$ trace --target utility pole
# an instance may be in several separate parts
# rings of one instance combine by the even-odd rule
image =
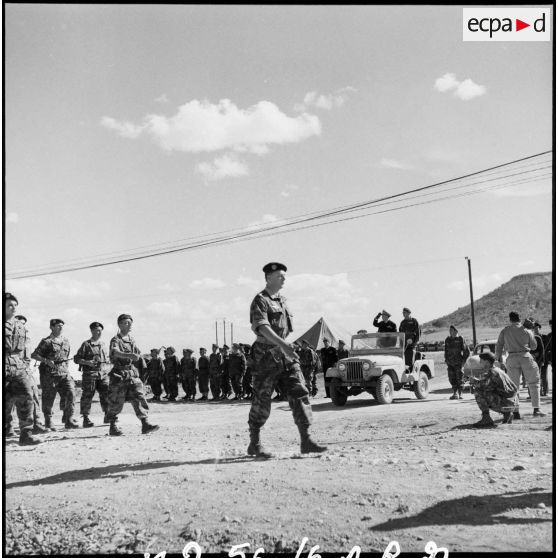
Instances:
[[[464,258],[467,260],[468,266],[469,285],[470,289],[470,298],[471,316],[472,322],[473,342],[473,346],[476,347],[477,343],[476,331],[475,318],[474,307],[473,288],[472,283],[471,264],[471,260],[467,257]]]
[[[218,323],[216,319],[215,324],[215,336],[216,334],[215,340],[215,344],[218,345]]]
[[[223,345],[227,344],[226,343],[226,326],[225,317],[223,320]]]
[[[234,341],[233,334],[233,324],[231,321],[230,328],[230,333],[231,347]]]

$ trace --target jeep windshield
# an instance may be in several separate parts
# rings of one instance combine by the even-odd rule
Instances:
[[[374,351],[384,349],[398,349],[402,348],[402,343],[403,335],[396,333],[382,333],[364,337],[356,337],[352,338],[352,351]]]

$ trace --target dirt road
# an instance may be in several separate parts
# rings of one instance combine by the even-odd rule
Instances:
[[[11,553],[53,553],[180,552],[188,541],[197,540],[204,552],[228,552],[232,545],[249,544],[248,553],[262,547],[265,552],[296,552],[304,536],[309,539],[304,552],[319,544],[319,552],[349,552],[356,544],[365,552],[382,552],[390,541],[397,540],[403,552],[422,552],[428,540],[454,551],[551,551],[552,542],[552,397],[543,398],[544,418],[533,418],[525,389],[521,394],[522,421],[485,431],[468,428],[480,415],[471,394],[459,401],[450,401],[447,380],[440,366],[429,399],[419,402],[411,392],[401,391],[392,405],[380,406],[367,393],[349,400],[344,408],[335,408],[322,394],[313,400],[315,440],[330,446],[326,455],[300,456],[297,432],[287,403],[274,401],[271,417],[262,433],[262,440],[277,456],[267,462],[246,457],[248,402],[150,404],[151,417],[162,429],[148,436],[140,435],[140,425],[128,403],[120,421],[125,437],[108,437],[108,426],[49,433],[38,448],[20,447],[13,438],[5,446],[6,497],[6,552]],[[92,419],[99,425],[103,420],[98,403],[94,403]]]

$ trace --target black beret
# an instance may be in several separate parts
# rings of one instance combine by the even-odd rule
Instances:
[[[118,323],[122,321],[127,319],[131,321],[133,321],[133,318],[128,314],[120,314],[117,320]]]
[[[187,352],[191,353],[195,352],[191,349],[187,348],[183,350],[183,352]]]
[[[266,274],[271,273],[278,270],[287,271],[287,267],[284,264],[276,262],[272,262],[267,264],[263,267],[263,272]]]
[[[404,307],[402,311],[405,312],[411,313],[411,311],[408,307]]]
[[[18,300],[12,293],[6,292],[5,293],[4,298],[5,296],[5,301],[12,300],[16,302],[16,304],[19,304]]]
[[[207,349],[203,347],[202,347],[198,350],[201,351],[207,351]]]
[[[56,319],[50,319],[50,327],[52,327],[56,325],[60,324],[64,325],[66,323],[61,319],[54,318]]]
[[[91,329],[97,328],[100,327],[102,329],[104,329],[104,325],[99,322],[92,322],[89,327]]]
[[[216,344],[212,344],[212,348],[218,348],[220,347]]]
[[[222,348],[223,349],[227,349],[227,350],[231,348],[227,345],[225,343]]]

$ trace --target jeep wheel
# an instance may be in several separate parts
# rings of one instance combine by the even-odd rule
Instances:
[[[426,399],[429,394],[429,382],[427,374],[424,371],[419,372],[418,380],[414,387],[414,392],[418,400],[419,399]]]
[[[333,378],[329,386],[329,390],[332,401],[335,406],[344,406],[346,402],[347,398],[347,394],[345,388],[339,384],[342,384],[338,378]]]
[[[390,404],[393,399],[394,388],[392,378],[386,374],[383,374],[379,379],[377,383],[376,390],[376,398],[379,404]]]

